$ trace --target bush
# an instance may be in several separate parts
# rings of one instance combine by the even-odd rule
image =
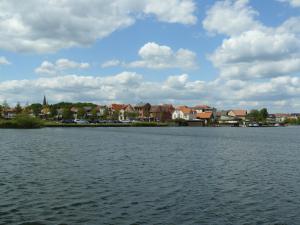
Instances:
[[[36,118],[26,115],[18,115],[17,117],[11,120],[4,120],[0,122],[0,128],[9,128],[26,129],[34,129],[43,127],[43,125],[42,121]]]

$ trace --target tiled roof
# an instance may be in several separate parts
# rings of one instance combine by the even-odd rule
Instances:
[[[232,111],[234,115],[237,116],[246,116],[247,114],[247,110],[231,110],[231,113]]]
[[[211,119],[213,115],[213,113],[211,112],[201,112],[203,113],[198,113],[197,116],[198,119]]]
[[[291,115],[289,114],[284,114],[278,113],[280,114],[275,114],[275,117],[279,118],[280,117],[289,117]]]
[[[119,111],[126,108],[128,106],[124,104],[112,104],[111,107],[112,111],[113,110]]]
[[[182,106],[177,108],[185,114],[190,114],[194,111],[192,109],[187,107],[188,106]]]
[[[150,113],[158,113],[162,112],[162,107],[159,105],[153,105],[152,107],[151,105]]]

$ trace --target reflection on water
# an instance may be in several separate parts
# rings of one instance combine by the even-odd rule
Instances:
[[[299,206],[300,202],[300,141],[298,128],[144,128],[71,128],[67,129],[54,128],[38,130],[0,130],[0,225],[17,224],[93,224],[242,224],[300,224]]]

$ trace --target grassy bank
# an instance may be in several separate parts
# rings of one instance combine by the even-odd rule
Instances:
[[[0,120],[0,128],[17,129],[35,129],[44,127],[44,125],[43,121],[40,120],[26,115],[20,115],[15,118],[10,120]]]

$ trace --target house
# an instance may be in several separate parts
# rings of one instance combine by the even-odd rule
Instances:
[[[174,120],[179,119],[188,120],[192,120],[196,119],[196,113],[197,115],[196,111],[186,106],[180,106],[175,109],[175,110],[172,114],[172,119]]]
[[[227,116],[229,111],[223,110],[221,111],[217,111],[216,114],[216,119],[218,120],[223,116]]]
[[[247,114],[247,110],[243,110],[239,109],[240,110],[231,110],[228,112],[228,116],[235,117],[236,117],[243,120],[244,121],[246,120]]]
[[[96,110],[98,118],[99,117],[104,117],[107,113],[108,115],[108,107],[105,105],[97,105]]]
[[[7,109],[3,109],[2,113],[2,117],[5,119],[11,119],[15,118],[17,114],[15,109],[9,108],[5,108]]]
[[[128,121],[128,120],[130,121],[136,119],[137,114],[133,107],[129,104],[130,105],[124,105],[122,109],[120,110],[119,111],[119,120],[122,121]]]
[[[168,121],[172,119],[172,113],[174,112],[174,108],[173,105],[168,104],[164,104],[162,105],[157,105],[151,106],[150,113],[150,117],[152,121],[161,122],[163,122]]]
[[[135,111],[139,114],[138,115],[139,120],[149,120],[150,116],[150,112],[151,106],[149,103],[143,103],[141,102],[134,106]]]
[[[72,112],[73,116],[74,119],[78,119],[78,110],[79,112],[78,108],[73,106],[74,107],[71,107],[70,111]]]
[[[122,104],[111,104],[109,108],[110,113],[111,112],[115,112],[118,111],[118,112],[123,109],[123,108],[127,106],[128,105]]]
[[[196,115],[196,119],[203,120],[205,125],[207,125],[213,122],[214,122],[214,117],[213,112],[209,111],[205,112],[197,113]]]
[[[44,105],[39,115],[41,119],[42,117],[44,119],[48,118],[51,113],[50,112],[50,108],[46,105]]]
[[[237,127],[242,123],[242,119],[240,118],[227,115],[221,115],[219,119],[218,117],[218,124],[221,126],[232,126]]]
[[[85,117],[91,117],[92,115],[92,113],[93,107],[89,106],[84,106],[86,107],[83,107],[85,113]]]
[[[212,116],[211,121],[215,121],[217,118],[217,109],[213,107],[211,107],[207,105],[196,105],[198,106],[194,106],[193,108],[197,113],[198,114],[206,112],[212,112]],[[205,115],[204,113],[203,115]],[[209,115],[208,113],[207,115]]]
[[[290,116],[290,114],[289,114],[277,113],[279,114],[274,114],[275,118],[275,121],[278,123],[282,123],[286,121]]]
[[[62,108],[58,108],[57,111],[57,116],[56,116],[58,120],[63,118],[64,109]]]

